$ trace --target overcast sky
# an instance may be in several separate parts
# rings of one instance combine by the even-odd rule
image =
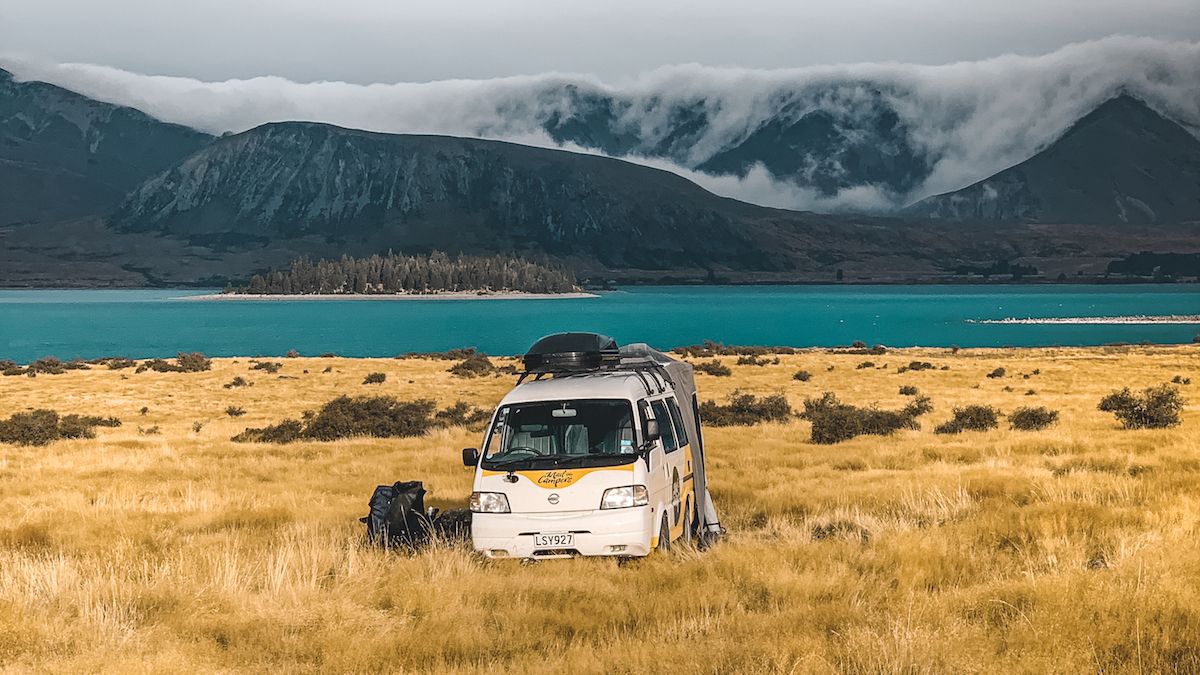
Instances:
[[[492,77],[553,71],[593,74],[612,81],[667,64],[694,63],[776,69],[817,64],[892,61],[931,64],[978,59],[1005,53],[1040,54],[1069,43],[1118,33],[1195,41],[1200,38],[1200,0],[750,0],[443,0],[425,3],[395,0],[0,0],[0,54],[44,61],[96,63],[143,73],[187,76],[209,81],[277,74],[296,81],[337,80],[360,83]]]

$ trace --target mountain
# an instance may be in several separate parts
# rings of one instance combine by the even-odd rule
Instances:
[[[97,214],[111,210],[138,184],[210,142],[211,136],[185,127],[161,122],[133,109],[99,102],[53,85],[40,82],[18,82],[8,71],[0,71],[0,225],[27,222],[45,222]]]
[[[610,155],[664,158],[685,167],[715,175],[745,175],[756,165],[762,165],[776,178],[830,197],[849,188],[871,185],[899,195],[916,188],[930,173],[935,160],[914,138],[914,131],[904,122],[880,90],[864,83],[849,82],[819,90],[776,91],[754,111],[748,103],[744,119],[732,122],[719,103],[702,99],[641,102],[583,90],[573,84],[543,93],[536,108],[550,111],[540,126],[557,144],[573,144]]]
[[[474,252],[531,250],[558,256],[586,256],[605,266],[656,269],[712,264],[769,270],[783,264],[760,244],[771,235],[757,222],[773,211],[713,195],[676,174],[609,158],[493,141],[452,137],[369,133],[320,123],[273,123],[216,141],[136,189],[107,221],[117,231],[166,233],[201,244],[262,242],[315,237],[357,250],[434,249]]]
[[[1109,100],[1077,122],[1055,142],[1029,159],[980,182],[954,192],[929,197],[905,209],[904,215],[937,219],[1018,222],[1102,224],[1109,225],[1170,223],[1200,221],[1200,141],[1174,122],[1153,111],[1143,102],[1125,94]]]

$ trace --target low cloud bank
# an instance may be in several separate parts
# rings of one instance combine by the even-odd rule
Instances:
[[[47,81],[104,101],[133,106],[159,118],[216,133],[239,132],[270,121],[307,120],[383,132],[430,133],[493,138],[550,147],[558,146],[545,130],[547,120],[600,120],[605,132],[624,139],[624,158],[680,173],[719,194],[771,206],[822,211],[851,210],[882,211],[926,195],[956,189],[1022,161],[1052,141],[1080,117],[1119,92],[1131,93],[1200,136],[1200,44],[1121,36],[1074,44],[1041,56],[1008,55],[980,61],[931,66],[885,63],[760,70],[683,65],[655,69],[623,83],[606,83],[589,76],[553,73],[509,78],[364,85],[335,82],[298,83],[273,76],[211,83],[181,77],[149,76],[91,64],[47,64],[9,59],[0,62],[20,78]],[[694,169],[771,121],[787,122],[815,110],[828,112],[850,139],[856,135],[855,122],[869,123],[865,111],[881,103],[892,109],[907,132],[906,142],[927,159],[931,169],[916,188],[900,195],[876,185],[856,185],[830,197],[772,174],[760,163],[743,176],[713,176]],[[702,111],[705,123],[682,144],[676,143],[683,113]]]

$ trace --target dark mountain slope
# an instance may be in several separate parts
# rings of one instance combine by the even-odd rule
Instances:
[[[134,109],[103,103],[43,82],[17,82],[9,72],[0,69],[0,225],[24,222],[43,222],[103,213],[115,207],[128,192],[148,177],[168,167],[211,141],[211,136],[177,125],[162,123]]]
[[[771,237],[761,220],[777,216],[797,222],[801,215],[757,207],[713,195],[678,175],[614,159],[477,139],[369,133],[314,123],[277,123],[218,140],[135,190],[109,220],[112,227],[125,232],[155,232],[188,237],[197,242],[269,241],[315,236],[356,249],[491,251],[533,250],[559,256],[587,256],[606,266],[654,269],[713,264],[749,269],[776,269],[788,263],[762,244]]]
[[[1017,222],[1108,224],[1143,224],[1200,221],[1200,140],[1134,98],[1123,94],[1104,103],[1070,128],[1061,138],[1030,159],[962,190],[927,198],[905,209],[905,215],[942,219]]]

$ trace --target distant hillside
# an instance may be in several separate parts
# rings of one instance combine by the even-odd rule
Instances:
[[[1018,222],[1102,224],[1143,224],[1200,221],[1200,140],[1133,97],[1124,95],[1111,99],[1073,125],[1061,138],[1032,158],[966,188],[922,200],[903,211],[905,215],[940,219]]]
[[[149,176],[157,173],[211,141],[211,136],[179,125],[162,123],[134,109],[102,103],[52,85],[39,82],[17,82],[9,72],[0,69],[0,224],[49,221],[103,213],[115,207],[128,192]]]
[[[157,232],[184,237],[196,243],[231,243],[316,237],[357,250],[442,250],[476,252],[535,250],[558,256],[587,256],[607,266],[659,269],[715,263],[754,269],[771,269],[774,257],[764,252],[754,220],[773,211],[715,196],[675,174],[608,158],[484,140],[434,136],[377,134],[312,123],[276,123],[218,140],[135,190],[108,221],[114,228],[127,232]],[[791,221],[801,220],[799,214],[786,213]]]

